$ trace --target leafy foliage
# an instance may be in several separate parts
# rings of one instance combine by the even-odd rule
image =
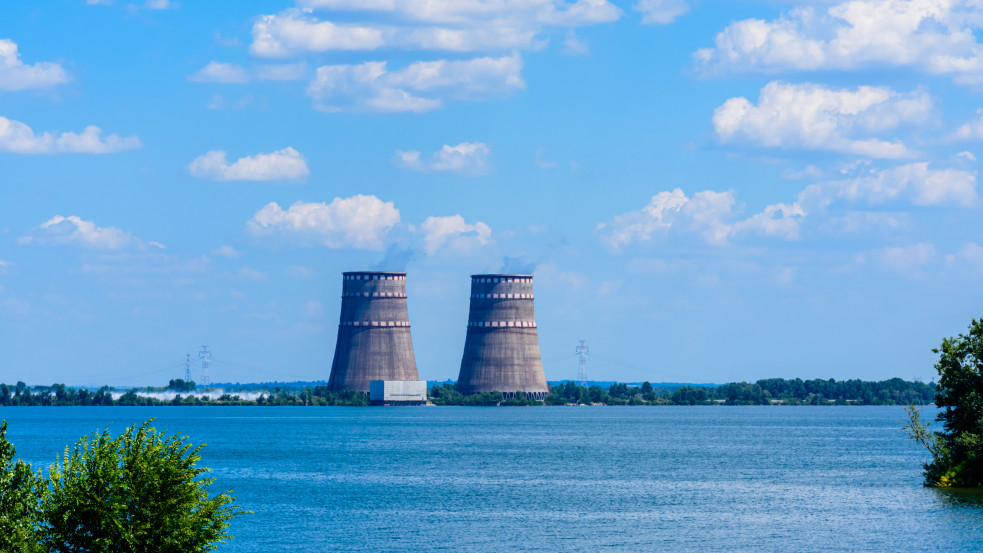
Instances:
[[[909,422],[905,429],[909,436],[923,444],[932,455],[932,462],[925,464],[925,481],[927,486],[948,487],[983,487],[983,318],[972,320],[968,334],[944,339],[940,347],[932,351],[941,355],[935,367],[940,376],[936,394],[936,405],[941,409],[936,419],[943,424],[944,431],[932,433],[921,419],[919,410],[908,408]]]
[[[7,552],[33,553],[42,551],[37,542],[35,531],[38,526],[40,518],[39,503],[45,491],[41,476],[32,472],[30,466],[21,460],[13,461],[16,450],[6,437],[7,424],[4,420],[0,425],[0,530],[0,551]]]
[[[210,469],[198,467],[200,446],[194,448],[183,435],[166,436],[149,425],[152,419],[137,427],[131,427],[115,439],[107,430],[83,438],[49,469],[50,490],[41,502],[42,524],[39,537],[46,551],[117,553],[195,553],[213,550],[219,542],[232,538],[226,532],[230,520],[245,511],[232,505],[234,499],[227,491],[209,498],[208,489],[215,479],[200,477]]]

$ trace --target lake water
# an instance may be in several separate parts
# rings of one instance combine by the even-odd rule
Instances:
[[[240,505],[255,512],[234,522],[234,538],[220,552],[423,551],[946,551],[983,551],[983,496],[922,488],[921,467],[927,455],[900,430],[904,416],[901,407],[800,407],[280,408],[246,407],[116,408],[0,408],[20,457],[44,467],[79,437],[111,424],[114,430],[157,416],[156,426],[189,435],[195,444],[205,443],[203,464],[214,469],[217,489],[234,489]]]

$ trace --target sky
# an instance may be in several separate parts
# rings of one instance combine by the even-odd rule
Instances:
[[[210,346],[212,382],[327,380],[336,340],[343,270],[405,270],[413,340],[421,379],[456,379],[463,350],[472,273],[533,272],[539,339],[548,380],[575,379],[579,339],[590,347],[590,380],[715,383],[770,378],[933,379],[934,348],[983,314],[983,220],[977,182],[983,126],[983,2],[976,0],[632,0],[280,0],[221,2],[153,0],[42,0],[4,3],[0,10],[0,381],[76,385],[159,385],[183,376],[188,353],[199,380],[198,350]]]

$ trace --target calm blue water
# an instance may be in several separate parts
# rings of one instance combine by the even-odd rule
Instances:
[[[24,459],[44,467],[80,436],[110,425],[116,430],[156,415],[158,426],[188,434],[194,443],[207,443],[202,464],[214,468],[218,489],[233,489],[244,507],[255,512],[234,523],[235,538],[221,552],[420,551],[898,551],[983,551],[983,497],[922,488],[920,470],[925,454],[902,434],[903,411],[895,407],[860,407],[354,408],[115,408],[0,408],[0,418],[9,420],[8,435]]]

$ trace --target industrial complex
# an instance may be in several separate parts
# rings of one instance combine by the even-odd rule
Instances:
[[[373,404],[417,404],[426,402],[426,383],[419,380],[412,343],[406,297],[406,272],[343,272],[343,292],[337,343],[328,386],[331,391],[353,390],[371,393]],[[533,302],[532,275],[498,274],[472,275],[470,306],[465,343],[457,387],[465,395],[486,392],[502,392],[507,398],[523,391],[530,399],[543,399],[549,394],[540,354]]]

